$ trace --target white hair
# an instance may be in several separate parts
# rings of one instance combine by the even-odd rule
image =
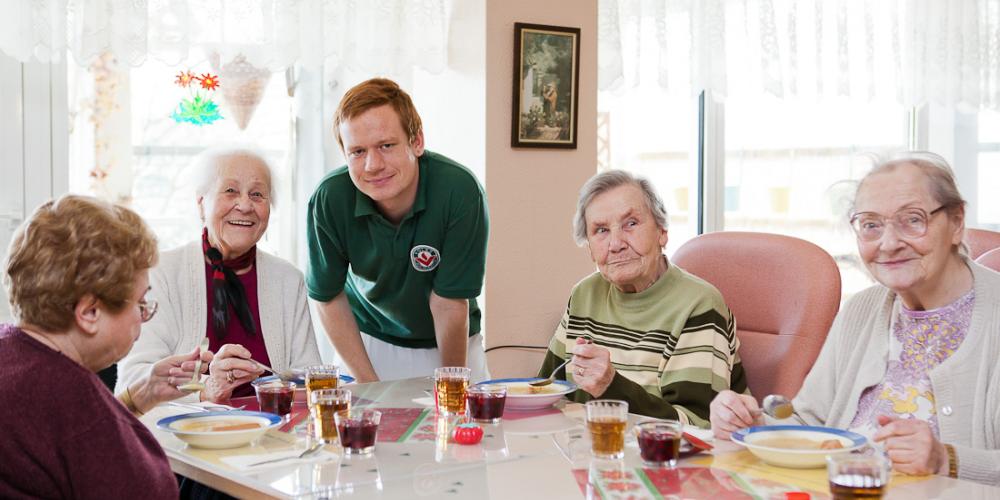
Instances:
[[[265,168],[268,180],[269,193],[267,195],[269,202],[273,208],[276,204],[276,179],[273,168],[270,163],[259,150],[248,146],[223,146],[210,148],[197,155],[193,161],[195,180],[194,186],[196,198],[205,197],[219,178],[219,167],[222,159],[239,156],[259,161]]]
[[[642,176],[633,174],[623,170],[613,169],[595,175],[584,184],[580,191],[573,223],[574,239],[579,246],[584,246],[587,242],[586,211],[589,205],[598,195],[624,185],[632,185],[638,187],[644,196],[644,200],[656,224],[664,230],[668,230],[668,215],[663,202],[650,181]]]

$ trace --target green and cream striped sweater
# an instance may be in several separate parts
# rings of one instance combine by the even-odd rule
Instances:
[[[626,399],[631,413],[661,418],[671,418],[702,427],[709,426],[709,404],[717,393],[725,389],[748,394],[745,376],[738,355],[739,342],[735,334],[735,322],[720,293],[710,284],[670,263],[666,273],[649,288],[639,293],[622,293],[598,273],[587,277],[574,287],[565,313],[550,343],[538,376],[546,376],[568,356],[580,336],[609,350],[616,375],[600,399]],[[584,402],[595,398],[581,390],[569,395],[574,401]]]

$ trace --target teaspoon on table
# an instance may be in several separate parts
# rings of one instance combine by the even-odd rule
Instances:
[[[248,467],[277,462],[286,460],[299,459],[310,457],[321,451],[323,447],[323,442],[318,441],[297,456],[289,456],[256,462],[246,466]]]

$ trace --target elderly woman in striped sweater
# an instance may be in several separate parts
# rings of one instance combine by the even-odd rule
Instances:
[[[578,403],[598,398],[626,400],[632,413],[671,419],[707,428],[709,421],[709,404],[722,388],[748,395],[746,378],[737,353],[739,345],[733,317],[716,288],[670,263],[662,252],[667,242],[667,215],[662,201],[647,180],[617,169],[596,175],[582,187],[574,223],[576,241],[587,248],[599,271],[583,279],[574,287],[566,310],[551,341],[539,375],[547,376],[568,357],[573,357],[562,377],[576,383],[580,389],[569,396]]]

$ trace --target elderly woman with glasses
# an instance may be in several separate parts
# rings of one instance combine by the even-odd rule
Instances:
[[[308,309],[302,273],[289,263],[256,248],[267,227],[274,198],[271,168],[255,151],[237,148],[220,148],[207,151],[196,160],[195,169],[199,177],[196,187],[197,204],[203,223],[200,240],[162,253],[159,265],[151,272],[152,294],[160,303],[160,313],[144,327],[144,334],[118,368],[119,388],[145,375],[154,361],[165,356],[191,351],[207,338],[210,351],[215,353],[199,399],[216,402],[255,394],[249,382],[264,372],[255,361],[279,371],[321,363]]]
[[[808,423],[852,430],[868,436],[883,449],[897,471],[912,474],[942,474],[995,485],[1000,484],[1000,328],[1000,276],[968,259],[963,244],[965,205],[948,164],[937,155],[918,153],[878,165],[859,182],[850,221],[855,231],[860,257],[878,284],[850,298],[839,312],[819,356],[792,404]],[[755,400],[724,391],[712,402],[712,427],[717,436],[725,438],[734,430],[761,422]]]
[[[580,389],[569,397],[580,403],[599,398],[626,400],[631,413],[670,419],[704,427],[708,426],[709,404],[721,388],[749,394],[742,365],[737,354],[739,344],[734,332],[735,322],[720,293],[713,286],[669,262],[662,252],[667,242],[667,215],[663,203],[648,180],[620,170],[612,170],[595,175],[582,187],[573,224],[577,243],[586,246],[598,270],[578,283],[572,291],[566,311],[552,339],[538,376],[547,377],[570,357],[572,361],[562,377],[575,382]]]
[[[165,455],[151,433],[134,417],[160,403],[183,395],[171,382],[192,378],[197,360],[212,361],[211,353],[195,350],[153,362],[147,374],[121,390],[117,401],[95,374],[124,356],[140,334],[140,325],[154,315],[157,304],[145,298],[149,289],[149,270],[157,261],[156,239],[140,217],[128,209],[80,196],[67,196],[41,205],[15,233],[5,266],[4,281],[17,325],[0,325],[0,397],[5,407],[0,413],[0,458],[0,498],[177,498],[177,485]]]

